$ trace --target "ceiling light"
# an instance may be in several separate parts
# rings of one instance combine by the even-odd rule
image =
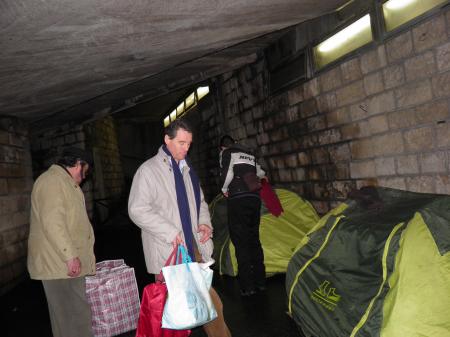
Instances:
[[[368,14],[363,17],[345,28],[323,42],[319,44],[318,49],[319,52],[328,52],[333,50],[348,42],[348,41],[356,36],[363,31],[370,27],[371,23],[370,15]]]

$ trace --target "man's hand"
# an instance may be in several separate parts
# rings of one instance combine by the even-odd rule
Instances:
[[[212,236],[212,228],[209,226],[205,224],[201,224],[199,225],[198,226],[197,233],[201,233],[200,239],[200,243],[202,243],[202,244],[208,241]]]
[[[229,192],[223,192],[223,194],[227,199],[229,196]]]
[[[68,271],[67,275],[71,277],[77,277],[81,272],[81,263],[78,257],[76,257],[67,261],[66,262],[66,266],[67,264]]]
[[[181,233],[178,233],[174,240],[172,242],[174,250],[179,244],[185,245],[184,244],[184,242],[182,238]]]

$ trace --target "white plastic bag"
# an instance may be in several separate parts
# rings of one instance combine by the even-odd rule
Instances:
[[[184,247],[180,245],[177,250],[183,257],[183,263],[176,265],[167,266],[162,268],[162,270],[168,291],[168,296],[165,305],[162,320],[162,327],[165,328],[181,330],[184,329],[190,329],[204,324],[216,318],[217,313],[211,299],[209,292],[212,280],[213,272],[209,267],[212,262],[208,263],[204,263],[190,262],[190,259]]]

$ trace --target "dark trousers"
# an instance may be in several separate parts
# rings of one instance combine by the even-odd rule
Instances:
[[[254,290],[256,287],[265,285],[265,275],[264,256],[259,237],[260,217],[261,200],[257,197],[253,196],[244,196],[246,197],[230,198],[227,200],[228,204],[228,223],[231,241],[235,247],[235,250],[238,267],[239,282],[242,290]]]

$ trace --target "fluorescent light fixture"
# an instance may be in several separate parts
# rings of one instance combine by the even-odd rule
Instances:
[[[173,110],[170,114],[170,120],[173,121],[176,119],[177,114],[177,110]]]
[[[382,5],[386,31],[390,31],[425,13],[435,7],[446,2],[448,0],[389,0]]]
[[[388,1],[382,6],[388,10],[400,10],[418,1],[416,0],[392,0]]]
[[[168,115],[164,120],[164,127],[167,127],[170,123],[170,118]]]
[[[202,87],[198,87],[197,90],[197,95],[199,100],[205,96],[209,93],[209,86],[206,86]]]
[[[176,111],[178,114],[182,114],[184,111],[184,101],[180,103],[176,109]]]
[[[185,100],[186,109],[190,108],[195,102],[195,92],[192,92]]]
[[[370,15],[368,14],[363,17],[345,28],[323,42],[318,45],[318,52],[329,52],[341,46],[346,43],[365,30],[370,28],[371,22]]]
[[[335,61],[347,54],[373,41],[373,38],[370,13],[369,13],[347,26],[332,36],[319,44],[313,48],[315,66],[319,69],[330,63]]]

